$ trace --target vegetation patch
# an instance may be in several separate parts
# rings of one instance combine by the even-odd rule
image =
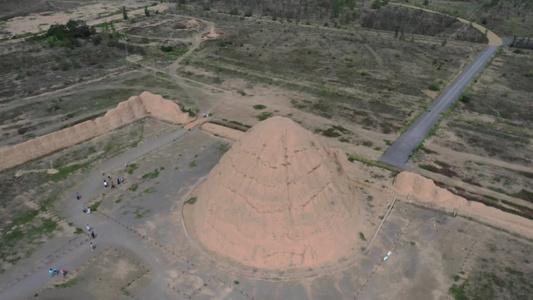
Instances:
[[[154,193],[157,191],[152,187],[149,188],[143,191],[145,193],[152,194],[150,193]]]
[[[184,202],[187,204],[193,205],[197,200],[197,197],[193,197],[191,198]]]
[[[273,113],[271,112],[262,112],[261,114],[254,116],[260,121],[262,121],[267,119],[273,116]]]
[[[266,109],[266,106],[265,105],[257,104],[259,105],[255,105],[252,107],[256,110],[259,110]]]
[[[90,206],[91,211],[97,211],[98,207],[99,207],[102,201],[97,201],[97,202]]]
[[[60,284],[55,284],[55,287],[60,288],[64,288],[71,287],[77,284],[78,283],[78,279],[72,279]]]
[[[148,178],[149,179],[153,179],[158,177],[159,175],[159,169],[155,169],[154,172],[148,173],[143,175],[142,178],[144,179]]]
[[[134,192],[138,189],[138,184],[132,184],[132,186],[128,189]]]
[[[137,164],[133,163],[128,165],[127,166],[125,170],[127,173],[131,175],[135,170],[139,168],[139,166]]]

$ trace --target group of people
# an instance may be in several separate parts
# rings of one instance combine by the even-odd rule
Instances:
[[[50,268],[49,271],[49,272],[52,277],[59,274],[59,270],[58,269],[54,269]],[[67,271],[63,269],[62,268],[61,272],[63,276],[67,276],[65,275],[69,272]]]
[[[114,181],[111,176],[108,176],[108,179],[110,183],[112,189],[116,188],[115,187]],[[117,177],[116,183],[117,181],[117,186],[123,182],[124,182],[124,178],[122,177],[118,178]],[[109,185],[108,181],[105,178],[104,181],[104,186],[106,189]],[[102,172],[103,175],[106,175],[104,174],[106,173]]]
[[[82,210],[84,213],[91,214],[91,209],[90,207],[86,208],[83,204],[82,209]]]

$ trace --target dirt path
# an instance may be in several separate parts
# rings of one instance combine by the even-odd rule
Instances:
[[[207,28],[211,28],[210,27],[215,25],[214,23],[209,21],[196,18],[191,18],[189,19],[194,19],[200,22],[202,23],[200,24],[205,24],[205,29],[204,26],[197,26],[198,33],[197,34],[193,39],[192,45],[189,49],[188,52],[183,55],[182,55],[175,60],[169,67],[169,71],[168,71],[171,76],[176,76],[177,69],[179,68],[181,62],[197,49],[198,49],[200,45],[203,40],[202,35]],[[187,16],[183,16],[181,17],[185,17]]]
[[[489,41],[488,44],[490,46],[499,46],[503,45],[502,39],[497,35],[493,32],[487,28],[481,25],[462,18],[457,17],[456,19],[461,22],[469,25],[471,24],[472,26],[483,34],[487,34],[486,35]],[[445,15],[445,14],[427,9],[419,7],[404,4],[400,3],[390,3],[388,4],[404,7],[421,10],[426,12]],[[452,16],[451,16],[449,17],[456,18]]]
[[[72,222],[75,227],[84,228],[89,223],[99,235],[95,245],[111,245],[125,248],[145,259],[150,268],[155,274],[153,282],[161,289],[161,293],[165,294],[166,285],[164,272],[169,261],[160,260],[158,256],[145,254],[154,251],[154,245],[150,243],[145,243],[142,238],[127,228],[112,222],[102,214],[94,213],[89,215],[81,212],[81,202],[66,201],[59,214],[65,216],[67,221]],[[97,248],[94,252],[90,251],[88,240],[80,245],[76,245],[75,249],[53,261],[53,265],[44,265],[34,270],[21,270],[12,277],[17,279],[12,281],[10,286],[1,291],[2,299],[26,298],[31,296],[35,293],[48,287],[51,283],[50,277],[47,273],[50,267],[69,266],[71,271],[80,267],[83,262],[99,253],[105,247]],[[84,201],[89,202],[101,195],[102,191],[102,178],[101,171],[116,169],[161,147],[182,137],[189,132],[183,128],[157,138],[119,155],[93,168],[86,176],[84,181],[80,183],[78,189]],[[70,197],[63,195],[66,199]]]

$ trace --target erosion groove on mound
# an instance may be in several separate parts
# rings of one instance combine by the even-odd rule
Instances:
[[[468,201],[464,198],[457,196],[445,189],[436,186],[432,180],[425,178],[420,175],[408,172],[402,172],[396,177],[393,185],[396,193],[400,196],[413,198],[418,201],[438,206],[450,211],[458,211],[460,214],[475,218],[487,223],[533,239],[533,234],[531,230],[533,227],[533,221],[527,219],[519,216],[504,212],[496,208],[487,206],[478,202]]]
[[[176,123],[186,123],[190,121],[188,114],[182,112],[178,105],[171,101],[164,99],[159,95],[155,95],[148,92],[144,92],[139,96],[135,96],[131,97],[126,101],[119,103],[115,109],[110,110],[102,117],[87,121],[59,131],[55,132],[12,146],[0,149],[0,170],[19,165],[34,159],[74,145],[90,139],[127,124],[146,117],[151,117],[165,121]]]
[[[362,197],[352,186],[343,168],[344,154],[332,150],[307,131],[289,119],[280,117],[273,117],[258,124],[236,142],[209,174],[207,180],[198,188],[198,199],[194,206],[192,214],[192,235],[206,251],[245,266],[267,269],[295,269],[330,265],[359,254],[364,245],[357,235],[367,223],[367,215],[360,202]]]

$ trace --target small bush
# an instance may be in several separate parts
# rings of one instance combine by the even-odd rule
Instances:
[[[260,121],[266,120],[267,119],[273,116],[273,113],[271,112],[264,112],[259,115],[254,116]]]
[[[259,105],[255,105],[252,107],[256,110],[259,110],[266,109],[266,106],[265,105],[257,104]]]
[[[459,100],[464,103],[469,103],[470,99],[470,96],[467,94],[463,93],[459,96]]]
[[[429,90],[434,91],[439,91],[440,89],[440,87],[435,83],[433,83],[429,85],[428,88]]]
[[[233,44],[234,43],[230,40],[223,40],[219,42],[219,46],[221,47],[225,47]]]
[[[359,236],[361,240],[366,241],[366,239],[363,233],[361,232],[359,232]]]
[[[188,200],[184,202],[187,204],[191,204],[192,205],[197,201],[197,197],[193,197]]]
[[[169,45],[170,46],[161,46],[160,49],[164,52],[169,52],[173,51],[174,47]]]
[[[373,142],[369,141],[363,141],[362,144],[363,146],[370,147],[373,145]]]

